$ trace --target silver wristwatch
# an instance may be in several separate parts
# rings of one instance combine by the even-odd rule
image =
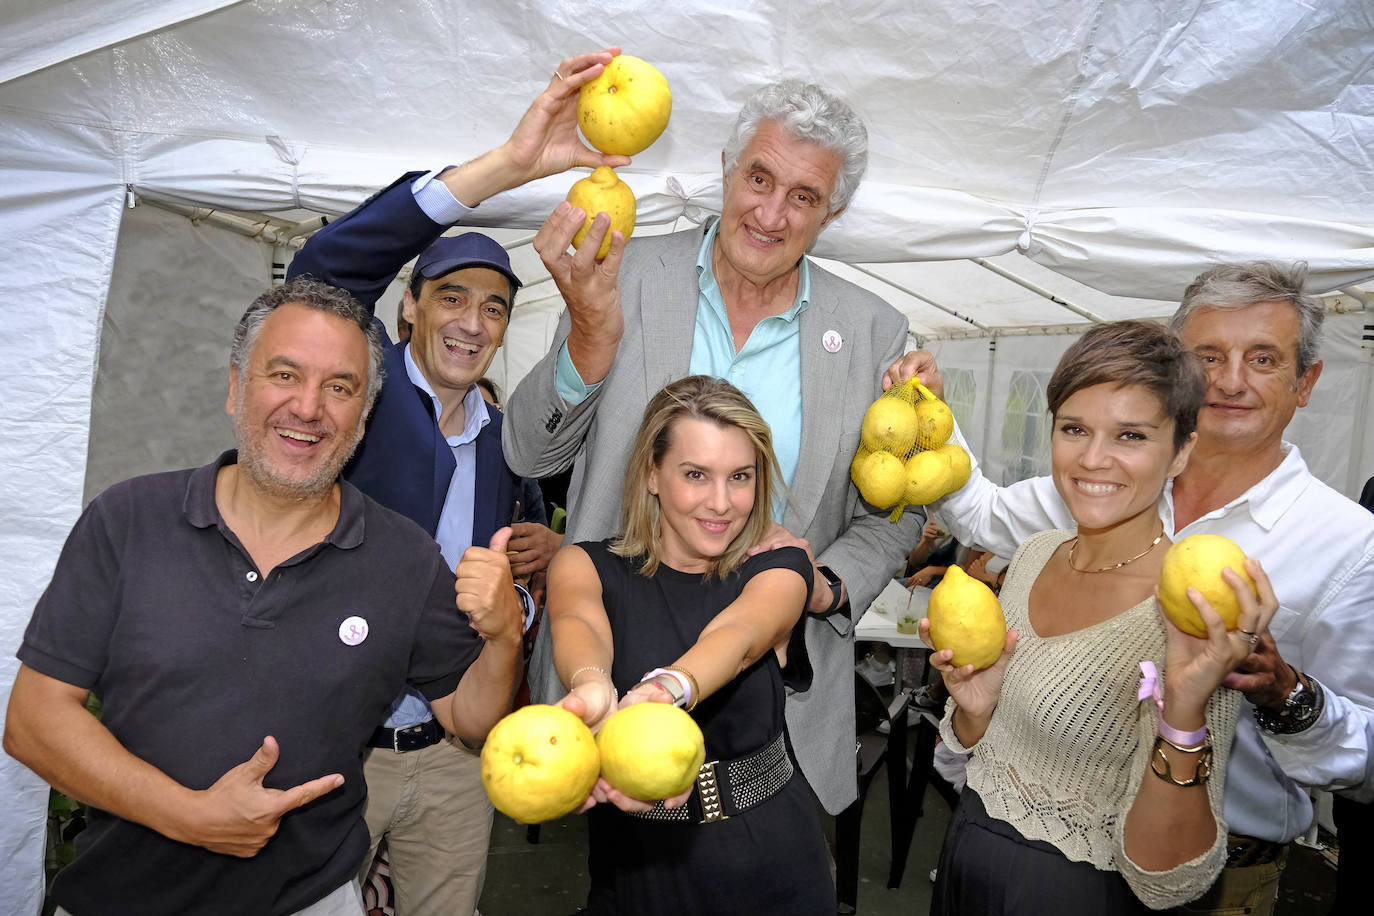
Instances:
[[[672,705],[682,708],[686,708],[686,695],[680,682],[671,675],[661,673],[645,679],[644,683],[653,683],[663,688],[668,693],[672,700]]]
[[[1298,682],[1285,699],[1283,710],[1277,714],[1255,706],[1254,714],[1257,724],[1263,729],[1273,734],[1295,734],[1310,728],[1320,716],[1325,702],[1324,691],[1318,681],[1295,670]]]

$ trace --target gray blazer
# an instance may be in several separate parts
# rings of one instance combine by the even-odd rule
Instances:
[[[555,390],[556,358],[570,327],[565,313],[550,351],[519,384],[510,399],[502,439],[509,466],[520,476],[548,476],[576,463],[569,494],[568,543],[616,535],[626,462],[647,401],[665,384],[687,375],[700,291],[695,268],[704,228],[636,240],[627,248],[620,272],[625,329],[612,370],[583,403],[568,405]],[[849,478],[849,465],[858,446],[863,414],[881,391],[881,374],[905,352],[906,318],[881,299],[811,263],[811,302],[800,318],[801,450],[783,525],[810,542],[818,562],[829,566],[844,580],[855,616],[862,613],[892,576],[919,535],[923,513],[909,510],[896,525],[861,501]],[[836,814],[856,798],[852,622],[841,614],[806,617],[806,641],[815,676],[810,690],[789,695],[785,716],[797,760],[813,790],[829,813]],[[535,702],[553,702],[565,692],[553,667],[546,626],[531,662],[530,684]],[[821,342],[828,331],[838,331],[843,344],[832,354]]]

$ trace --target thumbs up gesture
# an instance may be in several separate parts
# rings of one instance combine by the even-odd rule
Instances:
[[[493,535],[488,548],[472,546],[465,551],[456,570],[456,600],[458,609],[467,615],[474,629],[487,641],[519,643],[523,628],[523,608],[515,588],[506,551],[513,529],[507,525]]]
[[[276,764],[280,750],[274,738],[267,736],[255,754],[247,761],[231,769],[207,789],[196,793],[187,813],[194,820],[189,833],[194,843],[214,852],[245,858],[255,856],[276,832],[283,816],[342,785],[345,781],[341,774],[331,774],[285,790],[264,788],[263,780]]]

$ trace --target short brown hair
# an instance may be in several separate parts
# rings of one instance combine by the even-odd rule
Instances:
[[[648,402],[628,461],[621,505],[621,533],[611,549],[620,556],[646,558],[639,572],[651,577],[661,561],[658,543],[659,499],[649,492],[649,473],[659,466],[670,445],[670,432],[679,419],[692,418],[743,430],[755,448],[755,501],[746,523],[722,555],[710,559],[707,569],[708,577],[722,578],[742,564],[750,547],[762,541],[771,523],[771,508],[774,497],[781,487],[781,474],[773,448],[770,428],[746,396],[727,381],[696,374],[666,385]]]
[[[1048,408],[1055,416],[1065,401],[1077,391],[1100,384],[1143,387],[1157,398],[1175,424],[1174,439],[1175,450],[1181,448],[1195,429],[1207,387],[1206,376],[1196,356],[1185,347],[1174,331],[1154,322],[1139,320],[1125,320],[1093,326],[1068,348],[1060,359],[1047,388]]]

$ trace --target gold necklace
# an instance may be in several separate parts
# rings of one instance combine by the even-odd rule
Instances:
[[[1097,569],[1080,569],[1074,565],[1074,556],[1078,540],[1076,535],[1071,544],[1067,560],[1070,567],[1073,571],[1085,574],[1096,574],[1116,570],[1149,554],[1160,542],[1165,535],[1162,529],[1160,534],[1140,553],[1124,561]]]

